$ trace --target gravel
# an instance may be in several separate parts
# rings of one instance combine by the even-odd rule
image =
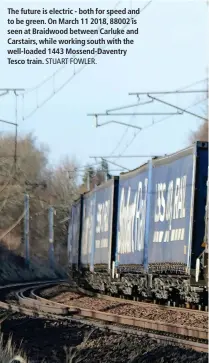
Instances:
[[[132,305],[128,305],[119,306],[115,308],[110,308],[108,311],[114,314],[131,316],[141,318],[158,321],[164,321],[168,323],[179,325],[185,325],[195,327],[203,328],[208,329],[208,320],[205,315],[192,313],[193,312],[181,312],[172,310],[168,311],[162,310],[158,308],[145,308],[139,307]]]
[[[203,328],[208,329],[208,320],[207,315],[201,312],[197,313],[189,309],[188,312],[184,312],[177,310],[166,310],[159,306],[154,307],[146,306],[148,307],[134,305],[127,302],[110,301],[97,298],[89,297],[83,295],[78,293],[66,291],[67,287],[65,285],[65,291],[60,293],[59,286],[54,291],[52,287],[48,292],[50,298],[50,293],[52,300],[64,304],[93,310],[102,311],[108,312],[113,314],[129,316],[151,320],[166,322],[168,323]],[[45,292],[45,297],[47,297],[46,290]]]
[[[69,321],[51,321],[39,318],[30,318],[19,315],[15,315],[2,324],[5,342],[11,332],[13,335],[13,341],[18,348],[21,342],[21,347],[27,355],[31,363],[39,362],[52,363],[76,363],[80,362],[87,363],[98,363],[102,362],[107,363],[117,362],[124,363],[174,363],[185,362],[206,363],[209,356],[205,353],[201,353],[170,345],[164,346],[145,336],[141,337],[125,334],[114,334],[109,331],[105,332],[82,324]],[[68,358],[66,361],[66,354]]]
[[[109,309],[109,308],[113,308],[119,305],[118,302],[114,302],[106,300],[95,298],[88,297],[75,293],[64,292],[53,298],[51,299],[54,301],[78,307],[82,307],[87,309],[91,309],[103,311]]]

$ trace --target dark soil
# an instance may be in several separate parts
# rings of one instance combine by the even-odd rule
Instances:
[[[22,341],[21,348],[24,350],[31,362],[41,362],[44,358],[46,363],[59,363],[63,362],[74,363],[82,362],[87,363],[98,363],[102,362],[107,363],[117,362],[126,363],[176,363],[185,362],[206,363],[209,355],[173,346],[163,346],[152,340],[147,337],[138,337],[134,335],[120,334],[120,335],[102,331],[82,324],[68,321],[59,322],[46,320],[39,318],[31,318],[15,315],[2,324],[2,329],[5,341],[12,332],[14,342],[18,348]],[[69,359],[66,362],[66,353]]]
[[[44,279],[53,279],[66,277],[66,274],[57,267],[55,271],[51,269],[48,265],[48,261],[40,260],[33,258],[31,261],[30,266],[27,266],[24,257],[23,257],[14,251],[10,251],[4,246],[0,242],[0,285],[2,286],[11,283],[23,282],[36,280],[37,281]]]
[[[44,298],[52,299],[53,298],[60,294],[60,293],[69,292],[69,284],[64,284],[64,283],[62,284],[53,286],[53,287],[46,288],[40,289],[39,294]],[[76,294],[79,296],[80,296],[80,294]]]

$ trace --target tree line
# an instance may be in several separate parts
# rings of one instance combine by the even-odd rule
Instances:
[[[16,222],[23,212],[24,204],[24,194],[28,194],[30,198],[30,254],[43,257],[48,255],[48,212],[49,206],[54,206],[55,213],[54,218],[54,232],[55,248],[59,256],[66,256],[66,249],[68,225],[68,218],[69,210],[73,202],[79,195],[80,191],[88,191],[87,178],[89,181],[89,188],[91,189],[100,184],[107,178],[111,177],[108,171],[108,163],[104,161],[95,168],[88,165],[83,170],[82,180],[79,179],[79,166],[76,160],[66,156],[55,166],[51,165],[49,161],[49,150],[47,146],[38,142],[32,133],[20,136],[17,143],[17,159],[14,158],[15,150],[14,136],[11,134],[4,134],[0,135],[0,235],[1,243],[5,244],[8,248],[18,250],[21,254],[23,251],[23,220],[9,233],[5,235],[5,231]]]
[[[45,144],[40,144],[33,134],[29,133],[18,138],[17,147],[17,159],[14,158],[15,150],[14,136],[10,134],[0,134],[0,240],[11,249],[16,249],[22,252],[23,246],[22,236],[23,234],[23,220],[8,234],[4,236],[6,230],[15,223],[23,212],[24,200],[24,194],[27,193],[30,197],[30,248],[31,254],[43,256],[47,256],[48,252],[48,210],[49,206],[54,206],[55,213],[54,218],[54,231],[55,249],[58,255],[66,257],[66,251],[69,211],[74,200],[78,198],[79,194],[93,189],[96,185],[100,185],[107,180],[112,178],[107,161],[103,160],[99,163],[81,168],[78,164],[76,160],[66,156],[55,166],[51,165],[49,159],[49,149]],[[197,131],[191,133],[189,137],[189,143],[196,141],[208,141],[208,122],[204,120]]]

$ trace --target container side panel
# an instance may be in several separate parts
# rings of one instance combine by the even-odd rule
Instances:
[[[102,265],[104,264],[109,266],[111,257],[112,230],[112,224],[113,202],[113,181],[112,184],[107,187],[102,188],[95,191],[96,195],[96,210],[95,208],[96,216],[96,221],[94,231],[95,240],[94,261],[94,265]]]
[[[196,259],[202,253],[204,248],[201,246],[204,240],[205,228],[205,209],[207,197],[207,190],[208,168],[208,148],[197,148],[197,155],[196,178],[196,193],[195,198],[194,221],[193,239],[192,250],[192,268],[195,268]]]
[[[175,263],[186,264],[188,254],[190,219],[192,203],[193,173],[194,161],[192,152],[190,155],[184,155],[178,154],[178,158],[171,160],[167,159],[165,164],[162,163],[158,164],[153,163],[151,201],[151,217],[149,243],[149,264],[168,263]]]
[[[90,193],[92,194],[86,195],[84,196],[83,201],[83,209],[82,226],[82,230],[81,251],[81,265],[84,267],[89,267],[91,263],[91,253],[92,249],[93,233],[94,222],[95,212],[95,205],[94,200],[95,196],[94,193]]]
[[[114,180],[114,191],[113,204],[112,211],[113,209],[112,218],[112,224],[113,222],[112,229],[112,241],[111,258],[111,262],[114,261],[115,263],[117,255],[116,257],[117,236],[117,227],[118,217],[117,219],[118,213],[118,202],[119,184],[119,178],[117,177],[118,178]]]
[[[69,264],[70,266],[74,265],[78,266],[79,248],[80,228],[80,222],[81,204],[81,200],[78,201],[72,205],[70,216],[68,231],[68,254]]]
[[[145,224],[146,218],[146,206],[147,198],[148,176],[148,170],[146,165],[141,172],[140,169],[134,173],[126,174],[126,177],[121,177],[119,181],[118,213],[117,234],[117,252],[116,265],[143,265],[144,247]]]
[[[208,254],[207,250],[208,252],[208,235],[209,219],[209,181],[207,176],[207,195],[206,199],[205,214],[205,231],[204,238],[205,250]],[[209,168],[208,169],[209,171]]]

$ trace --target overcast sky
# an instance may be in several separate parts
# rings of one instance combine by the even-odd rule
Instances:
[[[140,131],[119,125],[108,125],[95,129],[93,118],[87,117],[87,113],[103,112],[107,109],[134,103],[136,99],[127,93],[137,91],[150,91],[176,90],[206,78],[207,56],[207,39],[208,35],[207,22],[207,7],[205,1],[160,1],[154,0],[138,17],[140,35],[136,36],[134,46],[129,47],[127,56],[98,56],[98,65],[89,65],[78,74],[59,92],[41,107],[28,119],[22,121],[22,114],[27,115],[36,108],[37,96],[39,104],[51,95],[53,88],[53,83],[52,79],[37,91],[31,92],[24,97],[24,102],[19,96],[19,104],[18,119],[20,133],[33,131],[40,141],[48,144],[51,151],[50,157],[52,163],[56,163],[64,155],[75,157],[81,165],[92,161],[88,156],[95,155],[110,155],[118,145],[114,155],[121,154],[126,147],[124,155],[159,155],[173,152],[187,146],[189,133],[200,125],[201,121],[194,117],[188,115],[174,116],[169,119],[154,126]],[[45,2],[17,1],[0,1],[0,39],[1,43],[0,52],[1,65],[0,70],[0,88],[19,87],[27,89],[37,85],[56,71],[60,66],[39,65],[35,66],[8,65],[6,59],[7,37],[6,33],[7,7],[27,7],[30,3],[30,8],[62,6],[70,7],[73,2]],[[166,96],[160,97],[169,102],[177,104],[181,107],[187,107],[200,100],[203,95],[197,94],[190,95]],[[0,117],[11,121],[15,118],[14,107],[14,96],[0,98]],[[143,127],[147,126],[164,116],[155,117],[139,116],[133,118],[114,116],[114,120],[130,123]],[[60,87],[74,72],[73,66],[68,65],[62,71],[58,72],[55,78],[55,86]],[[135,168],[148,159],[139,158],[127,159],[120,158],[111,160],[130,169]],[[137,112],[175,112],[175,110],[163,105],[157,106],[153,104],[137,108]],[[77,6],[83,7],[98,6],[102,8],[115,7],[116,1],[103,2],[96,0],[92,3],[76,1]],[[204,110],[203,103],[188,110],[203,115]],[[190,89],[206,89],[206,84],[202,82]],[[1,131],[13,131],[12,126],[5,126],[1,123]],[[133,1],[133,6],[143,7],[146,2],[138,1]],[[121,8],[130,4],[130,0],[122,3]],[[111,118],[103,118],[99,122],[107,121]],[[132,112],[134,108],[124,111]]]

